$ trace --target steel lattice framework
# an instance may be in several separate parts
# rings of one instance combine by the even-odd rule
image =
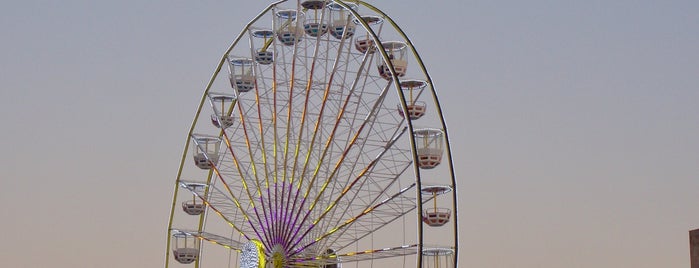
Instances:
[[[361,1],[279,1],[266,8],[247,25],[224,54],[205,90],[187,139],[176,181],[168,232],[166,267],[180,265],[170,259],[196,266],[218,266],[217,257],[234,266],[247,241],[258,241],[269,267],[342,267],[379,265],[381,259],[402,261],[404,266],[433,267],[455,267],[458,254],[456,183],[446,127],[432,81],[411,42],[391,18],[373,6]],[[434,256],[448,256],[445,261]],[[177,210],[181,202],[184,212]]]

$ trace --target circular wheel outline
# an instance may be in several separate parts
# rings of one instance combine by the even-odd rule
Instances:
[[[453,246],[454,265],[458,267],[458,225],[457,208],[458,204],[456,182],[453,165],[453,160],[450,146],[450,141],[447,128],[438,98],[434,89],[434,84],[413,44],[400,27],[386,14],[374,6],[362,1],[352,1],[352,3],[367,8],[383,17],[386,22],[390,23],[393,27],[405,41],[413,56],[425,77],[432,96],[444,136],[446,158],[451,181],[452,195],[451,199],[454,212],[453,222],[454,240]],[[226,51],[223,56],[206,87],[188,134],[177,175],[171,212],[168,224],[168,231],[166,261],[166,268],[170,259],[170,234],[173,230],[172,225],[176,208],[177,198],[183,168],[185,164],[190,145],[190,138],[194,132],[198,120],[205,104],[207,97],[214,82],[228,58],[229,54],[254,23],[273,8],[289,0],[283,0],[272,3],[247,24]],[[372,38],[385,62],[388,63],[393,81],[400,81],[390,60],[386,60],[388,56],[378,36],[361,17],[356,10],[351,9],[345,1],[337,0],[327,1],[332,2],[345,8],[354,18],[354,22],[359,22]],[[423,254],[416,254],[418,267],[422,266],[421,258],[426,250],[423,241],[423,225],[418,223],[418,252],[423,252]],[[400,105],[404,114],[407,114],[407,105],[405,97],[398,83],[394,83],[394,87],[399,96]],[[416,178],[416,189],[421,189],[423,184],[420,170],[415,160],[413,165]],[[409,138],[412,149],[413,159],[418,159],[415,138],[410,133]],[[415,132],[412,120],[405,120],[409,133]],[[416,206],[418,222],[421,222],[423,206]],[[423,203],[421,190],[416,190],[418,205]],[[201,230],[203,218],[199,225]]]

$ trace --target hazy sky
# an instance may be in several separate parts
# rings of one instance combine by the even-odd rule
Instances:
[[[460,195],[460,267],[487,268],[689,267],[688,230],[699,227],[699,1],[694,0],[462,1],[411,1],[385,0],[371,2],[394,18],[414,42],[434,81],[450,131]],[[242,27],[271,1],[194,0],[146,1],[39,1],[28,0],[3,2],[0,9],[0,123],[0,147],[4,152],[0,158],[0,264],[5,267],[162,267],[164,259],[166,230],[175,177],[187,132],[204,88],[222,54]]]

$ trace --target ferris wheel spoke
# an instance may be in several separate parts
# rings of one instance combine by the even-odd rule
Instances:
[[[281,168],[286,164],[284,159],[284,165],[280,167],[280,161],[279,159],[281,146],[278,133],[279,127],[278,117],[279,113],[278,97],[279,91],[279,70],[277,62],[279,60],[275,60],[272,64],[271,68],[272,72],[271,76],[272,82],[271,88],[272,92],[272,108],[271,114],[273,137],[273,158],[274,166],[273,164],[274,190],[275,193],[274,198],[275,207],[278,211],[282,207],[284,203],[285,189],[284,185],[285,181],[285,168]],[[272,36],[270,40],[265,42],[264,49],[268,49],[271,47],[273,50],[273,55],[280,55],[276,44],[277,40]],[[273,229],[275,236],[281,232],[281,231],[278,227]],[[280,169],[283,173],[280,181],[279,174]],[[280,193],[279,187],[280,182],[282,185]],[[276,219],[281,216],[275,215]],[[278,57],[283,60],[285,57]]]
[[[405,196],[404,193],[414,188],[415,184],[413,184],[397,193],[373,206],[362,211],[357,215],[347,220],[343,223],[333,228],[330,228],[328,232],[318,237],[314,238],[312,242],[299,248],[300,250],[304,250],[306,248],[326,239],[336,233],[339,237],[346,231],[349,226],[359,223],[361,223],[365,216],[373,213],[376,214],[383,214],[378,217],[379,221],[383,219],[388,220],[383,224],[379,223],[380,227],[386,224],[412,210],[416,206],[416,202],[410,198]],[[371,233],[379,229],[372,225],[377,222],[371,221],[369,225],[362,226],[354,230],[357,237],[352,237],[355,239]],[[345,247],[338,247],[339,250]],[[400,202],[407,200],[409,202]]]
[[[189,230],[173,229],[173,232],[178,232],[186,234],[197,238],[201,240],[207,241],[212,243],[232,250],[236,250],[240,251],[243,248],[244,244],[243,242],[234,240],[226,237],[207,232],[193,230]]]
[[[301,239],[316,225],[312,225],[305,233],[300,236],[297,235],[318,203],[324,192],[343,164],[350,151],[358,141],[364,130],[367,126],[371,124],[376,117],[375,114],[380,107],[384,97],[390,87],[390,82],[382,91],[379,97],[376,101],[372,109],[360,125],[352,138],[348,142],[335,165],[320,188],[318,193],[305,212],[302,211],[303,205],[300,206],[297,213],[297,220],[299,215],[304,214],[300,224],[296,225],[296,221],[290,226],[298,226],[298,228],[294,228],[293,233],[290,237],[297,241],[295,244],[300,243]],[[327,210],[322,213],[323,215],[327,214],[328,210]],[[309,190],[313,185],[314,184],[309,184]],[[374,164],[370,163],[367,169]],[[312,176],[317,176],[317,168],[316,173]],[[364,142],[367,140],[365,139],[359,142]],[[306,199],[302,200],[305,204]]]
[[[265,181],[265,188],[269,191],[270,185],[270,180],[269,182],[270,174],[268,164],[267,152],[264,131],[265,133],[265,128],[263,116],[263,111],[261,99],[261,88],[262,88],[266,88],[263,77],[261,75],[260,65],[254,64],[252,65],[257,67],[256,68],[254,84],[255,99],[258,123],[258,129],[259,133],[258,138],[258,143],[261,147],[259,151],[261,154],[261,164],[263,168],[263,172]],[[254,55],[252,43],[252,34],[249,30],[250,38],[249,37],[250,46],[250,51],[251,55]],[[270,193],[268,192],[268,200],[270,200]],[[260,88],[260,84],[264,85]],[[253,158],[251,154],[251,161]],[[251,163],[255,163],[252,160]]]
[[[342,242],[336,242],[347,230],[351,225],[361,225],[352,229],[353,233],[343,237],[343,240],[355,241],[368,235],[378,230],[389,223],[411,211],[416,207],[416,203],[415,197],[403,195],[408,191],[414,188],[415,184],[411,184],[409,187],[405,188],[372,206],[365,207],[360,205],[353,208],[348,205],[342,211],[341,216],[335,219],[337,225],[327,226],[321,230],[331,230],[323,234],[310,240],[311,242],[298,248],[297,251],[302,251],[306,248],[322,241],[324,245],[328,244],[333,246],[333,248],[341,249],[347,246]],[[373,191],[359,187],[351,187],[352,184],[343,190],[341,196],[330,204],[325,210],[327,212],[337,208],[341,198],[348,192],[353,191],[354,195],[353,200],[361,192],[369,191],[373,192],[367,199],[373,199],[370,204],[375,203],[379,197],[384,196],[389,188],[409,166],[405,166],[402,171],[398,174],[385,185],[382,185]],[[364,179],[359,185],[371,179],[371,174],[366,174]],[[378,217],[363,221],[366,215],[375,215]],[[313,222],[314,227],[323,219],[323,215]],[[355,215],[350,215],[349,219],[343,217],[352,211],[358,213]],[[354,184],[359,180],[360,176],[354,180]],[[345,202],[352,205],[355,202]],[[370,224],[361,224],[367,222]]]
[[[262,227],[268,240],[267,243],[272,244],[275,242],[276,236],[276,229],[272,227],[278,220],[276,217],[277,213],[271,213],[275,210],[277,201],[272,199],[272,192],[270,182],[270,172],[268,167],[267,146],[265,139],[265,133],[266,129],[263,114],[262,104],[259,83],[258,81],[264,81],[263,77],[259,77],[257,75],[254,83],[255,99],[257,106],[258,133],[257,137],[260,148],[256,148],[261,154],[261,164],[263,168],[265,185],[263,190],[259,181],[252,148],[251,147],[252,142],[249,140],[247,130],[245,126],[245,120],[241,120],[246,139],[246,144],[248,144],[248,151],[249,151],[251,167],[257,183],[257,191],[263,212],[266,227]],[[262,191],[265,191],[267,195],[265,202]],[[252,54],[252,43],[251,46],[250,44]],[[242,110],[242,106],[238,108]]]
[[[415,210],[417,202],[416,197],[407,195],[406,191],[414,189],[414,184],[403,190],[399,193],[373,207],[367,209],[368,213],[361,212],[359,216],[351,218],[337,227],[327,229],[332,230],[339,229],[334,233],[329,232],[323,235],[324,237],[316,239],[324,239],[323,247],[331,247],[339,250],[350,247],[356,241],[364,238],[380,230],[389,224],[401,218],[405,215]],[[430,197],[423,200],[423,205],[433,199]]]
[[[241,185],[247,195],[249,203],[247,203],[252,209],[266,239],[265,242],[271,244],[271,238],[267,231],[268,229],[264,229],[263,224],[269,227],[269,220],[267,219],[265,211],[263,210],[265,220],[264,224],[255,205],[255,198],[250,191],[250,187],[245,178],[246,178],[241,168],[239,160],[234,152],[227,132],[223,131],[224,140],[235,166],[237,171],[240,178]],[[215,171],[230,194],[234,197],[234,195],[229,184],[220,174],[219,170],[216,167]],[[260,199],[261,205],[264,209],[264,204],[263,199],[261,195],[257,196]],[[261,239],[264,236],[259,236],[259,232],[255,229],[255,231],[258,235]],[[255,192],[260,192],[259,185]],[[241,212],[244,213],[246,209],[241,209]],[[252,221],[250,221],[250,225],[254,227]],[[244,214],[247,219],[248,218],[247,214]]]
[[[236,204],[237,212],[241,213],[246,221],[252,229],[256,236],[268,244],[270,244],[269,234],[268,234],[263,226],[268,221],[262,222],[258,208],[255,204],[255,199],[250,192],[249,184],[247,183],[239,161],[233,149],[230,139],[226,130],[223,130],[222,134],[228,150],[234,163],[235,169],[240,177],[241,186],[233,185],[230,184],[236,181],[232,179],[226,180],[221,168],[228,171],[231,167],[220,167],[215,163],[212,162],[212,170],[216,176],[220,180],[230,197],[232,202]],[[235,195],[233,188],[238,189],[242,188],[248,197],[247,201]],[[247,211],[252,210],[254,217],[257,221],[253,221],[253,217]],[[246,233],[246,238],[249,238],[250,233]],[[235,104],[240,105],[240,101]],[[260,226],[259,230],[256,226]]]
[[[407,245],[378,249],[373,249],[346,253],[332,254],[310,258],[301,258],[291,259],[290,262],[293,268],[297,263],[301,267],[321,267],[325,265],[340,264],[372,260],[405,256],[414,255],[418,253],[418,246],[413,244],[414,245]]]
[[[191,182],[181,182],[180,186],[190,191],[195,196],[201,200],[204,204],[215,212],[218,216],[232,227],[236,231],[247,239],[251,238],[251,234],[256,233],[252,224],[248,221],[244,211],[240,206],[240,202],[234,197],[229,196],[213,185],[204,185],[207,187],[197,187],[202,185],[201,183]],[[237,212],[244,212],[241,218]],[[243,226],[246,226],[251,229],[247,229]]]
[[[335,141],[335,135],[341,122],[344,120],[344,116],[348,105],[352,99],[352,96],[357,88],[358,82],[362,76],[365,64],[368,57],[365,55],[360,66],[359,66],[356,77],[347,91],[348,91],[346,98],[341,104],[335,118],[336,119],[326,141],[321,153],[319,154],[318,161],[312,176],[312,180],[316,178],[321,165],[323,164],[329,149],[331,149],[334,141]],[[316,143],[315,141],[319,132],[319,128],[323,122],[323,112],[328,101],[328,98],[337,69],[338,61],[340,57],[337,57],[333,68],[328,76],[330,77],[326,85],[325,92],[318,117],[315,124],[313,137],[311,139],[310,145],[305,158],[303,170],[300,177],[304,177],[306,171],[310,162],[309,160],[312,154],[313,147]],[[308,193],[313,185],[313,181],[309,183]],[[338,49],[340,52],[342,49],[342,42],[341,45]]]
[[[242,206],[240,200],[236,197],[228,183],[225,180],[215,165],[213,165],[212,169],[219,179],[223,184],[227,191],[233,199],[232,201],[234,202],[239,210],[243,215],[252,228],[259,238],[263,237],[267,238],[267,244],[270,240],[269,235],[264,228],[260,228],[262,233],[256,227],[257,225],[252,221],[250,216]],[[263,224],[263,223],[259,215],[259,211],[257,209],[254,205],[254,201],[251,196],[250,199],[249,206],[250,204],[260,226]]]
[[[295,231],[294,237],[297,237],[295,244],[291,248],[295,248],[310,231],[317,226],[317,225],[345,196],[357,183],[362,178],[369,173],[376,164],[380,161],[382,157],[392,146],[396,140],[395,138],[387,143],[382,152],[367,164],[361,171],[339,194],[323,211],[300,236],[297,236],[299,229]],[[327,187],[334,174],[333,172],[326,181],[321,188],[320,193],[311,204],[311,209],[316,204],[322,195],[322,193]],[[308,218],[312,209],[309,210],[304,217],[304,221],[302,223]],[[302,251],[297,249],[292,255]],[[346,152],[338,162],[339,164],[343,159]]]
[[[274,239],[274,228],[270,228],[275,220],[269,218],[275,216],[268,211],[275,211],[272,207],[272,202],[267,163],[266,146],[264,138],[265,130],[262,113],[262,108],[260,100],[260,91],[257,80],[261,79],[255,79],[254,87],[255,89],[255,98],[254,102],[258,105],[251,105],[249,109],[243,108],[243,102],[237,102],[242,131],[241,129],[242,134],[249,159],[249,167],[254,178],[254,190],[262,209],[263,221],[258,213],[253,200],[250,205],[252,205],[265,236],[267,243],[271,243]],[[263,166],[264,186],[259,177],[260,176],[256,162],[255,152],[259,152],[262,156],[259,164]],[[254,131],[248,127],[248,124],[254,124],[254,122],[248,122],[252,118],[256,118],[258,122],[259,135],[255,135]],[[252,148],[252,144],[257,144],[261,148]],[[266,203],[263,192],[267,193]],[[244,181],[245,176],[241,173],[241,177]],[[232,146],[228,147],[232,152]],[[251,136],[255,138],[251,140]],[[254,116],[255,112],[258,115]]]
[[[353,193],[344,206],[338,205],[332,209],[342,211],[333,218],[325,220],[321,230],[337,230],[339,226],[360,218],[351,213],[357,213],[361,214],[368,211],[371,214],[379,214],[380,210],[371,207],[382,197],[386,198],[380,203],[389,203],[389,206],[394,208],[399,207],[406,203],[408,207],[401,209],[395,209],[395,211],[403,211],[407,212],[407,209],[414,208],[415,201],[408,197],[406,202],[397,203],[395,199],[414,186],[413,184],[407,188],[400,190],[398,194],[386,195],[389,190],[399,179],[402,175],[410,166],[410,162],[406,162],[400,168],[400,164],[393,167],[396,171],[387,175],[381,175],[374,171],[366,175],[360,186],[352,189]],[[358,234],[357,229],[346,237],[362,238],[381,228],[380,227],[360,231]],[[337,246],[335,239],[327,239],[323,244],[333,245],[333,248],[340,249],[345,246]],[[378,221],[384,222],[391,222],[390,218],[394,214],[388,215],[384,214],[378,217]],[[354,222],[352,223],[336,234],[335,237],[342,236]],[[356,200],[371,200],[364,205]],[[406,213],[398,213],[398,217]],[[361,236],[359,233],[367,233]]]
[[[280,169],[278,159],[278,138],[277,105],[277,86],[272,87],[273,101],[273,106],[271,118],[272,119],[273,139],[273,162],[274,190],[274,207],[278,210],[284,203],[284,188],[283,186],[280,194],[279,187],[278,172]],[[272,84],[276,85],[276,65],[273,65],[273,76],[275,80]],[[277,228],[273,230],[278,234],[281,231]]]
[[[249,163],[252,174],[254,178],[256,194],[261,197],[262,193],[261,190],[262,188],[261,183],[258,175],[255,158],[251,144],[259,144],[259,141],[251,140],[247,124],[248,118],[247,113],[244,109],[242,105],[242,100],[237,103],[242,130],[243,137],[245,141],[247,152],[249,159]],[[225,137],[228,139],[228,136]],[[232,149],[229,147],[231,151]]]
[[[294,98],[293,93],[295,88],[296,78],[296,66],[298,50],[298,42],[293,44],[293,49],[291,57],[291,74],[289,74],[287,69],[284,68],[287,79],[285,81],[289,81],[289,92],[287,120],[286,137],[284,153],[284,167],[288,167],[288,157],[291,135],[291,126],[293,115],[293,107],[292,103]],[[286,55],[281,56],[282,62],[282,66],[286,66],[288,63],[285,62],[287,57]],[[285,22],[284,21],[285,25],[280,28],[288,27],[291,22],[290,20]],[[284,168],[284,174],[283,179],[287,179],[287,170],[288,169]],[[290,181],[293,185],[293,174],[291,174]],[[286,53],[286,49],[282,49],[282,53]]]
[[[377,192],[371,189],[379,189],[378,194],[367,195],[370,200],[365,207],[361,207],[352,209],[349,204],[353,204],[355,202],[344,202],[349,205],[343,207],[337,206],[333,209],[343,211],[335,218],[336,222],[329,220],[324,221],[326,227],[336,226],[346,215],[352,211],[363,211],[368,208],[377,201],[386,190],[398,180],[401,175],[408,169],[411,163],[410,161],[398,161],[394,159],[393,161],[381,161],[380,164],[386,168],[387,164],[386,162],[394,164],[390,166],[391,171],[384,172],[390,175],[377,175],[381,172],[375,172],[375,167],[365,175],[365,179],[358,186],[353,188],[354,193],[350,199],[350,201],[354,200],[358,197],[359,193],[365,192],[366,193]],[[392,144],[399,140],[403,134],[407,131],[407,127],[397,128],[391,139],[386,144],[383,148],[392,148],[382,153],[389,152],[396,149],[392,146]],[[360,166],[360,159],[356,158],[351,166],[349,174],[353,174],[356,167]],[[370,184],[376,184],[377,186],[373,188],[364,186],[367,181]],[[366,141],[361,144],[359,150],[363,150],[366,143]],[[379,183],[377,180],[381,178],[388,182]]]
[[[355,80],[354,80],[349,92],[346,100],[343,104],[337,117],[338,120],[330,133],[331,138],[327,141],[322,153],[321,154],[320,159],[325,159],[328,154],[328,151],[332,151],[335,147],[331,144],[335,142],[336,132],[341,118],[343,117],[351,96],[353,95],[360,77],[358,74]],[[349,210],[340,209],[341,212],[336,215],[333,212],[331,219],[321,222],[322,225],[320,229],[324,230],[331,225],[329,222],[338,221],[342,218],[344,214],[349,212]],[[335,185],[329,187],[330,191],[326,196],[334,196],[339,193],[343,186],[336,180],[330,182]],[[318,163],[313,176],[317,176],[319,170],[322,163]],[[356,165],[352,165],[349,170],[349,174],[353,174],[356,167]],[[353,117],[349,126],[353,126],[355,121]],[[345,145],[338,143],[334,145],[338,147]],[[351,160],[352,163],[357,163],[358,159]],[[362,66],[366,61],[366,57],[362,60]],[[334,210],[337,210],[340,206],[335,206]],[[359,68],[361,73],[363,66]],[[317,204],[322,208],[323,204]],[[361,155],[356,155],[357,158]],[[345,206],[346,208],[350,206]]]
[[[293,185],[294,181],[294,174],[288,175],[289,171],[287,167],[289,166],[289,157],[292,135],[292,124],[294,118],[294,91],[296,87],[296,80],[295,76],[296,72],[296,66],[298,50],[298,43],[294,43],[291,55],[291,75],[286,67],[289,63],[286,62],[286,49],[282,48],[281,67],[283,67],[285,79],[283,80],[289,82],[288,91],[289,91],[288,96],[286,123],[284,142],[282,172],[282,193],[280,206],[282,222],[286,217],[286,211],[288,211],[289,203],[292,194],[290,186],[288,193],[285,193],[287,179],[289,185]],[[283,233],[283,228],[281,224],[278,228],[278,233]],[[275,68],[279,66],[275,60]],[[274,40],[275,44],[278,40]],[[275,81],[277,78],[275,73],[275,75]],[[278,47],[276,44],[274,48]]]
[[[355,129],[358,121],[362,121],[355,115],[360,115],[359,110],[362,105],[355,105],[353,110],[347,106],[350,97],[362,98],[360,97],[365,94],[364,89],[367,88],[367,83],[370,77],[366,71],[365,66],[368,62],[369,66],[375,57],[371,57],[369,53],[365,53],[362,58],[359,69],[357,72],[347,97],[348,98],[344,105],[340,109],[340,115],[338,115],[338,119],[342,118],[345,114],[351,114],[347,121],[347,129]],[[355,140],[358,138],[353,138],[351,131],[347,131],[345,138],[338,140],[334,139],[333,142],[336,142],[335,147],[330,148],[343,148],[345,145],[337,141],[346,141]],[[339,180],[334,180],[329,196],[335,196],[344,186]],[[349,170],[345,173],[350,174],[354,174],[356,168],[360,166],[359,162],[359,158],[355,158],[355,160],[345,166],[349,166]],[[361,151],[365,144],[365,142],[361,142],[358,149],[354,149]],[[338,121],[333,129],[333,134],[336,130]],[[349,210],[345,210],[342,214],[347,213]],[[323,226],[321,229],[327,228],[329,226]],[[384,92],[383,90],[379,98],[380,99]],[[356,94],[355,89],[360,89]],[[336,206],[335,209],[336,210],[341,206]],[[342,219],[340,215],[337,219]],[[358,94],[355,96],[351,95]],[[327,224],[328,221],[324,222]]]
[[[320,43],[316,41],[313,51],[313,55],[308,73],[308,76],[306,88],[306,95],[303,110],[301,114],[301,119],[296,146],[294,153],[294,162],[291,171],[291,185],[293,185],[293,181],[296,173],[297,163],[298,165],[300,147],[302,143],[303,131],[304,125],[306,121],[306,117],[308,114],[308,107],[311,94],[313,77],[316,66],[317,55],[318,55]],[[299,177],[298,188],[300,188],[303,183],[305,173],[309,157],[314,145],[314,141],[318,130],[318,125],[316,125],[313,137],[309,143],[307,151],[308,153],[304,161],[304,165]],[[281,211],[283,216],[282,223],[280,226],[281,230],[288,230],[287,218],[290,217],[288,211],[294,211],[298,200],[298,194],[300,191],[297,192],[292,203],[292,208],[288,210],[288,202],[286,208]],[[319,119],[322,118],[322,114],[323,108],[321,108],[321,112],[319,114]],[[287,235],[282,231],[282,236],[284,237]],[[319,40],[320,36],[317,37]],[[332,82],[332,77],[330,79]]]
[[[337,49],[337,56],[332,66],[331,72],[325,76],[328,77],[315,125],[306,149],[306,155],[303,159],[303,166],[299,178],[298,189],[295,195],[291,211],[296,211],[296,206],[298,199],[308,166],[318,135],[330,93],[336,74],[340,60],[345,39],[343,37]],[[333,131],[331,131],[329,139],[318,160],[318,163],[313,175],[308,183],[308,188],[299,206],[299,210],[303,208],[310,191],[318,174],[318,168],[322,165],[327,149],[342,118],[342,110],[337,117]],[[306,92],[306,98],[303,110],[300,130],[303,126],[307,112],[310,95],[310,91],[312,87],[313,76],[315,64],[316,55],[319,43],[316,43],[313,60],[309,75]],[[298,137],[296,152],[298,152],[299,148],[302,143],[302,129]],[[292,174],[295,174],[296,165],[298,160],[298,154],[295,159]],[[290,232],[290,226],[286,226],[287,233],[285,236],[287,242]],[[298,219],[299,213],[294,213],[296,216],[291,226],[294,226]],[[346,106],[349,101],[350,94],[344,104]],[[352,87],[351,91],[355,90]]]

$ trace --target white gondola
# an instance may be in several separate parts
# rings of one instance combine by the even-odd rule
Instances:
[[[431,195],[433,200],[433,207],[423,209],[422,219],[424,223],[432,227],[438,227],[448,223],[451,217],[451,209],[438,207],[437,196],[448,193],[452,191],[452,188],[448,186],[424,186],[421,191],[423,195]]]
[[[262,29],[260,30],[256,30],[252,31],[252,35],[257,38],[262,39],[262,43],[261,48],[254,52],[254,60],[259,64],[264,65],[268,65],[274,62],[274,52],[270,49],[269,49],[267,45],[269,41],[269,39],[274,37],[274,31],[267,29]]]
[[[218,162],[219,158],[219,153],[218,153],[221,142],[221,139],[217,137],[201,135],[193,134],[191,143],[193,148],[192,147],[194,161],[196,166],[202,169],[210,169]]]
[[[407,50],[407,46],[405,43],[398,41],[390,41],[386,42],[381,42],[387,55],[389,60],[393,66],[397,76],[402,77],[406,75],[408,65],[406,57]],[[390,67],[386,61],[384,61],[380,54],[377,54],[379,58],[377,61],[378,63],[379,75],[388,81],[392,79],[391,71]]]
[[[271,64],[274,60],[274,55],[273,51],[265,50],[267,51],[257,51],[255,55],[255,61],[263,65],[267,65]]]
[[[303,34],[304,30],[302,28],[295,26],[288,26],[283,29],[278,31],[277,34],[278,40],[285,45],[290,46],[291,46],[301,41],[302,39]]]
[[[317,21],[307,21],[304,25],[304,30],[306,34],[312,37],[316,37],[321,36],[328,32],[328,28],[329,28],[327,24],[319,20]]]
[[[423,169],[432,169],[441,163],[443,152],[444,143],[443,140],[443,132],[438,129],[425,128],[427,129],[418,129],[414,131],[416,146],[417,146],[418,162],[419,167]]]
[[[208,95],[210,104],[214,113],[211,116],[211,120],[212,124],[218,128],[225,129],[233,125],[234,121],[234,117],[230,115],[231,109],[237,100],[237,99],[234,95],[219,93],[210,92]]]
[[[281,43],[285,45],[290,46],[294,45],[302,40],[304,33],[303,27],[299,26],[298,23],[297,12],[294,10],[281,10],[276,12],[277,22],[275,30],[278,39]]]
[[[361,37],[355,38],[355,49],[361,53],[367,53],[372,54],[376,51],[375,48],[375,43],[371,36],[368,33]],[[380,25],[383,23],[383,19],[379,17],[375,16],[362,16],[362,20],[371,26],[376,25]],[[361,22],[357,19],[353,19],[354,24],[359,26]],[[379,30],[380,32],[380,27]]]
[[[307,0],[309,1],[304,1],[300,4],[308,10],[312,10],[313,15],[312,19],[308,14],[304,26],[304,30],[306,34],[312,37],[316,37],[321,36],[327,33],[329,27],[323,18],[325,15],[323,11],[327,1],[321,0]]]
[[[229,127],[234,124],[234,119],[232,116],[224,115],[220,115],[212,114],[211,116],[211,120],[213,125],[218,128],[222,128],[224,129]]]
[[[192,263],[198,259],[200,250],[200,241],[195,237],[191,235],[182,232],[178,232],[173,235],[174,241],[172,250],[173,250],[174,259],[183,264],[188,264]]]
[[[417,101],[418,97],[420,96],[422,91],[426,86],[427,82],[419,80],[403,80],[400,84],[401,88],[407,93],[406,99],[408,118],[412,120],[416,120],[423,116],[426,112],[426,103],[422,101]],[[403,110],[399,104],[398,109],[400,115],[404,116]]]
[[[307,9],[312,10],[318,10],[323,9],[326,5],[328,1],[329,0],[305,0],[301,2],[301,6]]]
[[[199,197],[195,194],[205,191],[206,187],[206,184],[196,183],[184,183],[180,186],[192,192],[192,199],[182,202],[182,208],[185,213],[189,215],[200,215],[206,210],[206,206],[203,201],[196,201]]]
[[[451,210],[444,208],[428,208],[423,211],[423,222],[428,225],[432,227],[438,227],[443,225],[449,222],[451,215]]]
[[[256,80],[253,71],[253,60],[246,58],[231,58],[229,61],[229,77],[232,88],[233,87],[242,93],[247,92],[255,88]]]
[[[356,50],[362,53],[367,53],[371,54],[375,52],[375,46],[374,41],[370,36],[366,35],[365,37],[355,39],[355,46]]]
[[[407,110],[409,117],[409,119],[414,120],[418,119],[423,116],[426,112],[426,103],[422,101],[413,101],[412,104],[408,104],[407,106]],[[404,114],[403,110],[399,104],[397,107],[398,112],[400,116],[404,117]]]
[[[184,201],[182,204],[183,211],[188,214],[191,215],[200,215],[205,211],[206,207],[207,206],[203,203],[197,203],[196,201],[192,200],[187,200],[189,201]]]
[[[330,27],[330,33],[334,38],[339,39],[345,38],[348,39],[354,35],[356,28],[356,24],[351,22],[348,18],[352,15],[348,12],[345,8],[340,5],[336,3],[332,3],[327,6],[332,12],[334,18]],[[356,10],[358,6],[352,3],[346,3],[349,7]]]
[[[354,34],[356,27],[354,24],[348,23],[347,19],[340,19],[333,21],[331,28],[330,26],[330,31],[331,35],[337,39],[342,39],[344,35],[344,38],[348,38],[354,35]]]
[[[422,254],[422,268],[454,268],[454,250],[450,248],[424,248]]]

